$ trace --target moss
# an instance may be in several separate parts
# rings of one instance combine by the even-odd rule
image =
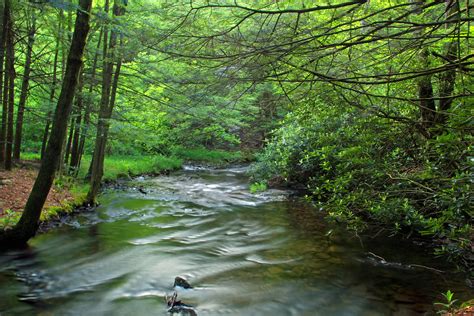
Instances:
[[[42,221],[47,221],[52,219],[56,219],[62,215],[73,212],[76,208],[82,206],[86,200],[87,191],[89,186],[88,184],[79,184],[75,183],[68,189],[72,196],[72,199],[68,200],[62,200],[60,206],[51,206],[43,208],[40,219]]]

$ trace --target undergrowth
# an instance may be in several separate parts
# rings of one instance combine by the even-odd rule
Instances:
[[[182,159],[174,156],[168,157],[157,155],[153,156],[109,156],[105,158],[104,165],[104,173],[103,180],[107,181],[116,180],[114,179],[145,174],[157,174],[166,171],[178,169],[182,166]],[[86,176],[88,168],[90,164],[91,156],[84,156],[79,174],[79,178],[83,178]]]
[[[224,164],[241,161],[243,157],[240,151],[236,151],[213,150],[205,148],[194,148],[174,147],[172,151],[173,155],[178,157],[186,161],[204,162],[216,164]]]

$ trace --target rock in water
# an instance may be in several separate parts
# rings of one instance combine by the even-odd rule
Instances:
[[[183,288],[186,289],[191,289],[192,287],[188,282],[188,281],[183,278],[178,276],[178,277],[175,278],[174,285],[173,285],[174,287],[178,286]]]
[[[168,297],[166,294],[165,299],[168,307],[167,311],[172,314],[178,313],[184,315],[197,316],[197,314],[193,307],[184,303],[179,300],[177,300],[177,294],[175,291],[172,296]]]

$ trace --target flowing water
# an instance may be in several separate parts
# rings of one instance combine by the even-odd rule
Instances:
[[[462,277],[419,267],[424,265],[446,271],[448,267],[422,247],[395,238],[359,239],[341,229],[328,226],[319,212],[306,203],[289,197],[286,191],[271,190],[258,195],[248,192],[248,180],[243,169],[203,170],[189,168],[169,176],[136,179],[128,183],[126,188],[109,190],[101,196],[101,207],[63,220],[63,225],[33,239],[28,249],[0,254],[0,315],[168,315],[164,297],[172,293],[175,276],[182,276],[192,284],[192,289],[177,288],[179,299],[193,307],[198,315],[418,315],[432,309],[432,302],[440,299],[439,293],[450,289],[460,294],[470,295]]]

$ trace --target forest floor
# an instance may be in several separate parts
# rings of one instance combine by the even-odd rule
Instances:
[[[22,161],[19,166],[10,171],[0,170],[0,217],[5,216],[9,210],[16,212],[21,212],[25,205],[30,193],[37,175],[39,166],[39,163],[35,161]],[[54,184],[46,200],[45,208],[56,207],[60,208],[66,203],[72,203],[75,199],[74,195],[66,188],[60,188]]]

